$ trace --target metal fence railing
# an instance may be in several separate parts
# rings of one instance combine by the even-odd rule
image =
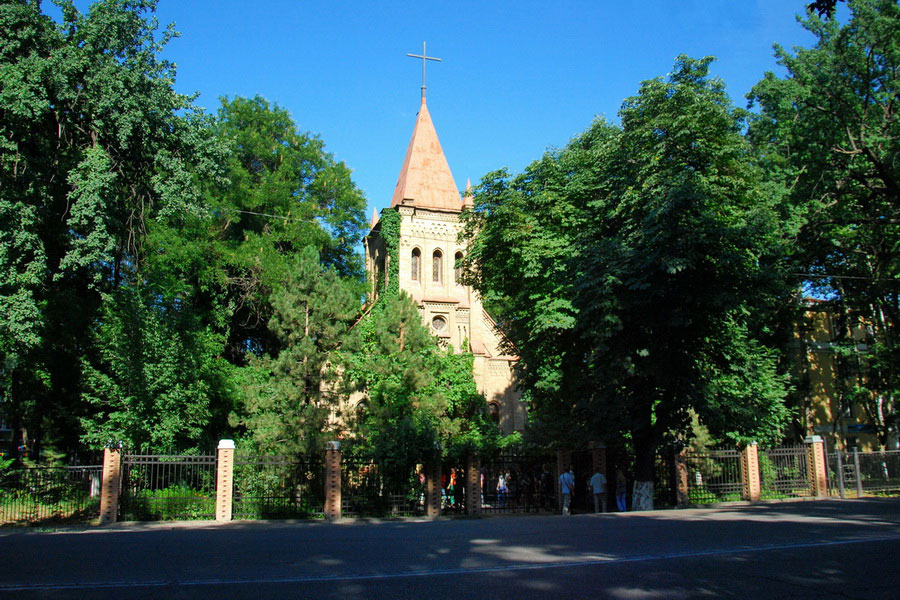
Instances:
[[[397,460],[381,459],[365,456],[348,455],[342,456],[341,467],[341,498],[343,515],[359,517],[370,516],[417,516],[425,513],[424,494],[424,483],[420,478],[421,469],[416,465]]]
[[[811,492],[808,465],[807,448],[803,446],[790,446],[764,450],[758,452],[761,493],[761,499],[773,499],[810,496]]]
[[[119,518],[125,521],[214,519],[215,515],[216,455],[142,455],[124,454],[122,462],[122,485],[119,503]]]
[[[555,457],[536,455],[506,453],[499,455],[496,459],[482,463],[479,475],[481,482],[481,511],[486,514],[496,514],[522,512],[555,512],[557,508],[557,491],[559,475]],[[578,473],[589,478],[590,473]]]
[[[122,455],[118,518],[125,520],[215,519],[217,457],[212,455]],[[557,457],[548,453],[505,453],[482,461],[478,474],[465,473],[468,466],[444,461],[440,482],[444,514],[468,513],[466,486],[473,474],[481,483],[482,494],[474,499],[484,514],[557,512],[558,486]],[[325,513],[326,471],[323,456],[238,456],[234,458],[232,477],[232,519],[315,518]],[[0,525],[91,520],[98,517],[102,466],[11,468],[0,469]],[[346,452],[340,458],[342,515],[347,517],[424,515],[425,511],[425,465]],[[659,507],[675,504],[674,493],[686,476],[688,504],[706,504],[741,500],[746,485],[742,453],[733,449],[684,453],[677,459],[671,449],[663,449],[656,458],[655,505]],[[900,450],[827,454],[829,493],[846,497],[900,492]],[[812,495],[807,445],[757,451],[762,499],[806,497]],[[589,452],[571,453],[577,488],[571,503],[574,511],[593,511],[587,482],[593,469]],[[607,464],[609,506],[614,508],[615,471],[631,472],[628,456],[612,456]]]
[[[850,452],[835,452],[828,455],[829,490],[831,494],[843,497],[859,497],[866,494],[882,494],[900,491],[900,450],[865,452],[854,451]]]
[[[730,449],[701,452],[687,452],[684,457],[687,474],[688,500],[690,504],[703,504],[741,500],[742,488],[741,468],[740,463],[741,455],[739,451]]]
[[[859,464],[858,475],[862,483],[864,493],[879,493],[900,490],[900,450],[878,452],[858,453],[858,460]]]
[[[99,516],[99,499],[102,467],[98,465],[82,466],[17,468],[0,471],[0,524],[32,524],[48,522],[85,521]]]
[[[316,517],[323,515],[325,498],[325,477],[323,460],[317,456],[290,457],[284,456],[238,456],[234,459],[233,482],[233,519],[271,519]]]

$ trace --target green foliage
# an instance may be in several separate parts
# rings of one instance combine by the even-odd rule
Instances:
[[[383,293],[394,296],[399,293],[399,245],[400,229],[402,218],[398,210],[386,210],[382,212],[380,219],[381,237],[385,244],[389,260],[389,265],[387,275],[387,286]]]
[[[467,278],[484,296],[506,307],[498,319],[518,350],[536,432],[568,441],[629,437],[636,451],[636,478],[652,481],[654,448],[666,438],[689,436],[691,408],[718,437],[777,439],[787,416],[782,404],[786,382],[760,338],[775,304],[790,293],[781,254],[792,233],[790,222],[784,222],[748,144],[741,135],[744,113],[732,107],[719,80],[708,78],[709,59],[679,58],[670,78],[644,81],[639,94],[623,103],[621,130],[600,120],[562,150],[546,155],[514,179],[502,172],[489,174],[475,192],[475,210],[468,215],[466,235],[474,235],[467,257]]]
[[[103,314],[92,339],[97,355],[83,357],[83,400],[91,409],[81,420],[84,442],[95,448],[102,448],[109,440],[121,441],[132,451],[149,452],[162,449],[178,452],[197,447],[201,441],[209,445],[214,441],[205,437],[211,414],[210,406],[217,393],[217,386],[225,376],[226,366],[219,356],[223,342],[222,335],[196,324],[197,316],[148,294],[125,288],[105,298]]]
[[[227,355],[235,364],[244,364],[247,350],[255,354],[277,353],[279,347],[267,323],[273,311],[272,295],[282,285],[293,265],[293,256],[309,246],[317,250],[323,265],[334,267],[342,276],[360,280],[361,294],[362,264],[356,248],[365,225],[364,213],[365,200],[350,178],[350,169],[325,152],[323,142],[312,134],[300,133],[286,110],[258,96],[252,99],[223,99],[215,124],[217,135],[233,150],[227,165],[227,180],[210,186],[208,197],[213,219],[209,235],[230,311],[228,318],[229,336]]]
[[[20,439],[37,452],[45,451],[51,442],[64,451],[77,445],[80,419],[90,410],[82,402],[80,365],[103,353],[85,347],[102,314],[104,297],[116,297],[121,289],[139,284],[147,258],[147,230],[202,211],[196,175],[214,177],[222,155],[202,117],[193,108],[189,98],[173,91],[174,66],[157,56],[174,32],[170,29],[158,33],[152,14],[156,3],[107,0],[95,3],[87,14],[80,14],[71,2],[61,2],[63,18],[59,24],[40,12],[39,3],[15,1],[0,4],[0,213],[0,355],[3,411]]]
[[[244,404],[232,417],[232,423],[247,429],[255,448],[265,452],[276,451],[287,454],[307,454],[319,451],[327,440],[336,436],[329,418],[339,407],[340,390],[334,352],[344,340],[347,331],[358,311],[358,299],[351,284],[341,279],[333,268],[322,268],[316,249],[308,247],[293,258],[286,279],[272,296],[273,314],[269,326],[280,347],[277,354],[254,358],[250,365],[259,376],[247,389]]]
[[[215,515],[216,503],[215,494],[206,493],[183,484],[179,484],[165,488],[152,490],[148,489],[140,490],[128,497],[127,510],[123,511],[125,520],[153,521],[186,520],[193,520],[210,519]]]
[[[833,300],[840,327],[837,354],[841,393],[846,405],[858,404],[884,444],[898,431],[897,374],[900,370],[900,352],[896,344],[900,304],[899,267],[900,263],[900,122],[896,117],[900,63],[900,40],[896,34],[900,21],[900,7],[892,0],[850,0],[850,19],[845,25],[810,14],[802,24],[819,39],[814,48],[776,49],[777,60],[788,72],[783,80],[770,73],[754,87],[750,99],[762,109],[748,132],[763,156],[770,176],[791,191],[788,199],[801,226],[795,258],[798,272],[805,274],[811,293]],[[865,343],[869,350],[860,354],[856,344]]]
[[[227,415],[248,402],[247,392],[269,366],[248,365],[248,354],[277,356],[284,344],[268,323],[297,253],[311,245],[324,263],[353,281],[361,294],[361,262],[355,248],[364,225],[362,195],[351,181],[349,169],[326,152],[320,139],[300,132],[286,111],[259,98],[225,100],[216,118],[203,116],[188,97],[174,92],[174,65],[158,57],[175,30],[158,30],[152,0],[100,0],[82,15],[70,1],[61,2],[61,24],[42,14],[38,2],[11,1],[0,4],[0,256],[0,410],[22,441],[41,457],[74,449],[82,440],[96,447],[112,437],[144,450],[183,450],[209,444],[228,431]]]
[[[345,373],[351,388],[363,390],[367,397],[353,424],[351,445],[381,457],[390,457],[403,464],[416,464],[439,448],[443,455],[459,457],[469,451],[483,451],[496,445],[498,432],[488,417],[485,400],[476,390],[472,374],[472,355],[441,349],[423,324],[414,303],[403,291],[396,295],[383,295],[369,313],[357,324],[342,351]]]

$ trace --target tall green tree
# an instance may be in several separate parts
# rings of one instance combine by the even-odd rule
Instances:
[[[147,452],[181,452],[214,445],[210,423],[229,369],[221,357],[223,336],[201,322],[203,316],[177,306],[145,289],[125,288],[104,299],[102,316],[98,321],[93,335],[94,349],[82,358],[82,396],[89,409],[81,421],[84,433],[82,439],[89,447],[101,447],[110,442],[122,442],[129,450]]]
[[[900,61],[900,7],[893,0],[849,0],[850,18],[845,24],[810,14],[802,24],[818,38],[814,48],[788,50],[776,46],[776,58],[788,73],[782,79],[770,72],[752,89],[751,100],[760,106],[760,113],[750,127],[750,137],[765,157],[770,175],[790,189],[790,200],[802,222],[796,260],[813,293],[832,300],[841,325],[835,351],[841,378],[839,388],[846,408],[857,407],[873,427],[882,446],[897,438],[900,352],[897,341],[900,298],[900,121],[898,117]]]
[[[351,445],[380,456],[398,460],[407,465],[421,462],[438,448],[444,456],[459,459],[467,453],[491,451],[497,447],[499,431],[489,417],[485,398],[477,391],[472,374],[473,358],[469,353],[455,353],[453,348],[441,348],[423,323],[413,300],[403,292],[384,295],[356,326],[342,350],[342,363],[350,390],[359,390],[364,398],[360,408],[347,416],[351,427]]]
[[[223,153],[188,98],[173,91],[174,65],[157,57],[174,30],[158,31],[152,15],[155,1],[102,0],[81,15],[72,2],[61,1],[62,21],[58,24],[41,12],[39,2],[8,0],[0,3],[0,213],[0,348],[2,358],[3,412],[17,431],[18,441],[38,449],[49,440],[66,449],[77,444],[79,417],[85,414],[80,392],[82,357],[106,297],[139,283],[148,256],[147,231],[202,211],[197,176],[214,177]]]
[[[272,311],[270,296],[284,280],[293,264],[293,255],[310,246],[317,250],[323,265],[334,267],[341,276],[362,280],[362,265],[357,248],[365,223],[365,199],[350,177],[350,169],[325,151],[323,142],[316,136],[301,132],[287,111],[258,97],[223,99],[216,119],[215,130],[232,151],[227,164],[227,180],[221,185],[211,185],[208,200],[215,217],[213,236],[214,248],[232,313],[229,324],[228,356],[235,364],[241,364],[248,349],[259,354],[277,350],[277,344],[267,323]]]
[[[785,421],[785,385],[774,356],[761,341],[775,303],[791,291],[780,257],[792,231],[778,210],[777,188],[769,188],[741,131],[744,114],[730,104],[721,81],[707,76],[710,59],[696,60],[680,57],[670,78],[645,81],[638,95],[623,103],[621,129],[599,121],[560,152],[549,154],[512,180],[503,173],[489,175],[477,190],[467,233],[474,236],[469,249],[468,277],[485,296],[500,295],[508,309],[499,319],[520,353],[522,370],[532,405],[531,415],[541,428],[566,440],[626,437],[635,451],[636,496],[651,501],[655,451],[661,442],[687,437],[692,409],[716,436],[736,442],[777,440]]]
[[[317,249],[308,246],[292,258],[285,280],[272,295],[273,315],[268,324],[279,347],[270,354],[252,360],[250,366],[257,374],[245,391],[245,402],[232,416],[233,424],[245,429],[255,448],[263,451],[289,454],[317,452],[327,439],[333,439],[340,425],[333,418],[340,407],[340,400],[343,396],[339,380],[340,368],[336,352],[345,339],[347,331],[358,313],[359,302],[352,283],[341,279],[334,268],[321,266]]]
[[[772,190],[764,185],[763,175],[741,133],[744,114],[732,106],[720,80],[707,76],[711,58],[696,60],[680,57],[670,78],[645,81],[638,95],[626,101],[621,111],[622,134],[605,180],[613,184],[589,203],[594,217],[588,238],[579,287],[579,300],[590,350],[589,367],[604,385],[594,397],[599,404],[620,408],[627,416],[635,454],[635,480],[653,486],[653,450],[669,435],[681,436],[689,428],[689,408],[717,433],[742,443],[754,439],[764,443],[778,440],[785,422],[785,387],[773,356],[756,338],[774,301],[790,296],[789,281],[780,258],[791,231],[784,229]]]

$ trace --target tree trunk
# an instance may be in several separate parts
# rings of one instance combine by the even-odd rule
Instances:
[[[635,453],[634,484],[632,499],[632,511],[653,510],[653,492],[655,469],[655,439],[651,417],[651,407],[649,403],[633,412],[632,423],[632,438]]]

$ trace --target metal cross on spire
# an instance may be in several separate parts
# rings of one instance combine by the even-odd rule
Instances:
[[[406,55],[410,57],[422,59],[422,84],[421,88],[422,94],[422,99],[425,100],[426,86],[426,61],[429,60],[440,62],[443,59],[427,56],[426,49],[426,44],[423,40],[423,50],[422,55],[408,54]]]

